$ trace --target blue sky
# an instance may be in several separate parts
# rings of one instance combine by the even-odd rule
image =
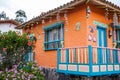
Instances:
[[[5,11],[10,18],[14,18],[15,16],[15,12],[20,9],[24,10],[25,11],[28,18],[28,20],[39,15],[40,13],[44,11],[45,12],[59,6],[64,4],[72,0],[0,0],[0,12]],[[107,0],[113,2],[114,3],[119,6],[120,6],[120,0]]]

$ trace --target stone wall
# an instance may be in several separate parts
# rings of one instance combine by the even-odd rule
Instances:
[[[89,78],[85,76],[76,76],[70,75],[72,76],[63,74],[60,73],[57,73],[55,68],[50,68],[40,67],[40,69],[45,78],[45,80],[120,80],[120,75],[119,74],[115,74],[110,76],[111,75],[107,76],[103,76],[91,77]]]
[[[72,80],[70,77],[70,76],[63,74],[57,73],[55,68],[48,68],[40,67],[40,69],[45,78],[45,80]]]

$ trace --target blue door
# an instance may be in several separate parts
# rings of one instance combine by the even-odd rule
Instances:
[[[108,52],[104,49],[100,47],[107,47],[107,35],[106,37],[107,33],[106,35],[106,29],[101,27],[97,27],[98,33],[98,46],[101,48],[98,49],[98,53],[99,57],[98,55],[99,59],[98,62],[101,64],[105,64],[107,61],[107,57],[106,59],[107,55],[106,52]]]
[[[33,59],[32,48],[30,47],[28,47],[25,54],[25,61],[33,61]]]
[[[98,46],[101,47],[107,47],[107,42],[106,29],[105,28],[97,27],[98,31]]]

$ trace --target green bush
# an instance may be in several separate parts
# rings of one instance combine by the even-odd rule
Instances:
[[[0,31],[0,55],[2,55],[2,57],[0,57],[0,59],[2,59],[0,62],[0,70],[4,70],[6,68],[11,68],[12,66],[13,65],[19,63],[19,62],[24,60],[23,57],[24,59],[25,52],[27,47],[28,39],[27,39],[25,34],[23,35],[18,35],[16,32],[12,31],[8,31],[10,32],[1,33]]]

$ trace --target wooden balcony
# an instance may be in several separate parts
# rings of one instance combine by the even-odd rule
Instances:
[[[83,75],[88,77],[95,76],[103,76],[103,75],[105,76],[115,74],[119,74],[120,72],[120,49],[116,49],[104,47],[93,47],[90,45],[87,47],[82,47],[68,48],[64,48],[58,49],[57,60],[58,58],[57,63],[57,72],[62,73],[74,75]]]

